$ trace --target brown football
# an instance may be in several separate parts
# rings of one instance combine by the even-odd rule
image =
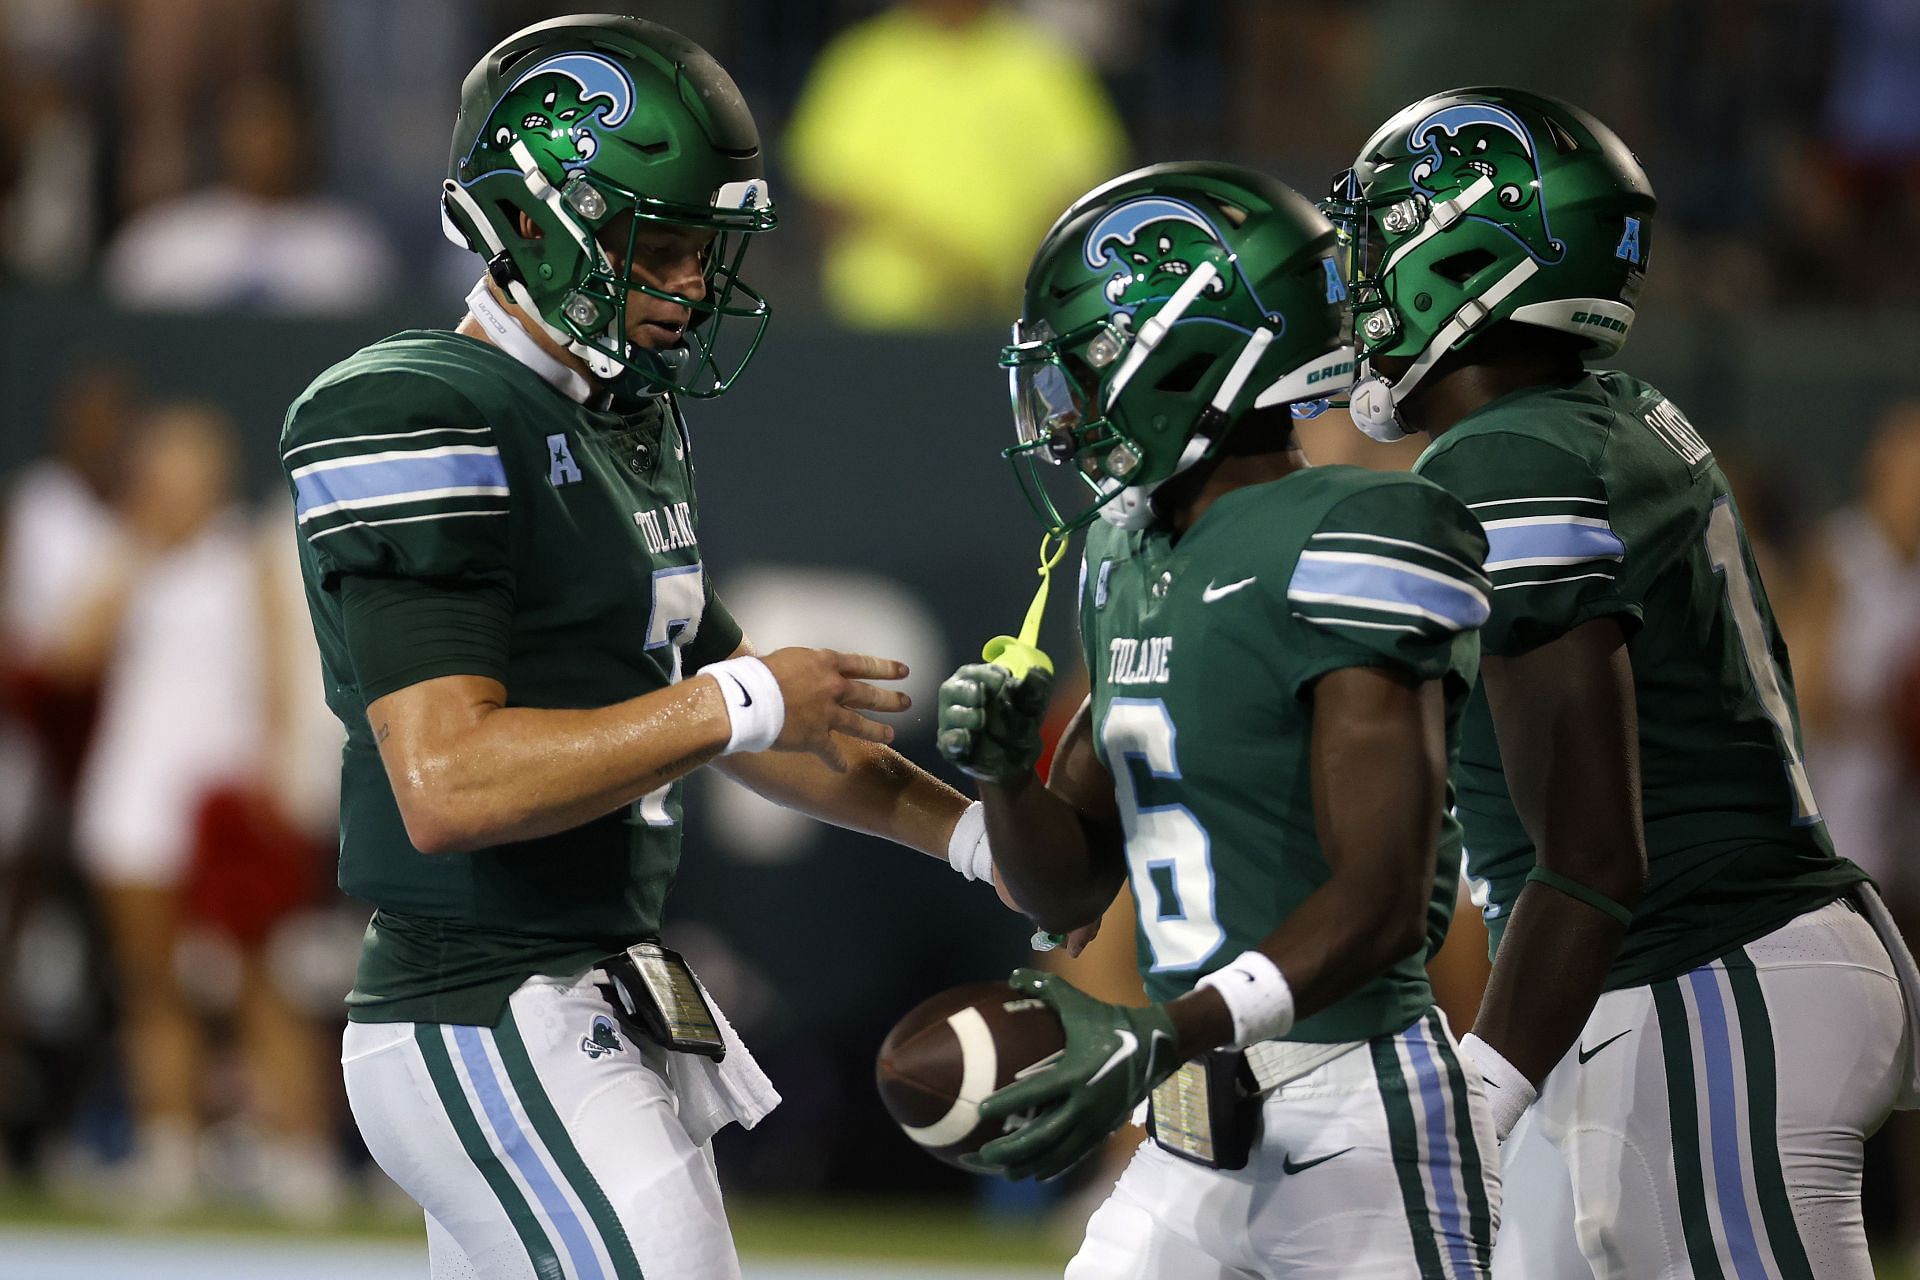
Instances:
[[[955,987],[932,997],[906,1014],[887,1036],[878,1053],[876,1071],[878,1089],[885,1107],[907,1136],[936,1158],[951,1164],[1019,1123],[983,1125],[978,1116],[979,1102],[1064,1048],[1065,1034],[1058,1018],[1044,1002],[1022,995],[1003,982],[979,982]]]

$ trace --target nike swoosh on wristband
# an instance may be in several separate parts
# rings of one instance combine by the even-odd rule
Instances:
[[[1590,1059],[1608,1046],[1631,1032],[1631,1027],[1602,1042],[1590,1050],[1582,1048],[1577,1052],[1578,1062],[1584,1066]]]
[[[1323,1164],[1349,1152],[1355,1148],[1350,1147],[1324,1156],[1296,1164],[1292,1160],[1290,1156],[1283,1155],[1283,1173],[1289,1175],[1300,1173],[1319,1165]]]
[[[725,673],[728,679],[732,681],[741,694],[740,706],[749,707],[754,703],[751,694],[739,679],[731,673]]]
[[[1257,580],[1257,574],[1224,586],[1215,587],[1210,580],[1207,586],[1202,593],[1202,603],[1211,603],[1251,584]]]

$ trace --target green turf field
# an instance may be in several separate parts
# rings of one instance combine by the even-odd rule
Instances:
[[[728,1204],[748,1276],[777,1280],[793,1266],[808,1277],[822,1270],[806,1264],[855,1260],[909,1264],[900,1274],[912,1274],[934,1265],[963,1272],[972,1266],[1013,1277],[1059,1275],[1072,1245],[1050,1237],[1039,1224],[982,1218],[958,1207],[917,1205],[911,1202],[790,1201],[735,1198]],[[36,1240],[71,1238],[76,1244],[132,1236],[178,1247],[196,1240],[249,1243],[264,1257],[283,1245],[291,1253],[311,1246],[406,1245],[423,1241],[418,1222],[362,1210],[325,1231],[298,1231],[240,1209],[209,1209],[161,1227],[127,1228],[104,1211],[90,1212],[35,1196],[0,1196],[0,1242],[12,1231],[33,1233]],[[1920,1280],[1920,1274],[1888,1265],[1878,1272],[1879,1280]],[[13,1279],[0,1263],[0,1280]]]

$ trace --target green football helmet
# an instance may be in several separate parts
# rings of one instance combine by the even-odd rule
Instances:
[[[1589,355],[1607,356],[1620,348],[1632,324],[1648,258],[1655,196],[1638,160],[1606,126],[1581,109],[1549,97],[1507,88],[1465,88],[1434,95],[1405,108],[1376,132],[1321,206],[1341,233],[1360,367],[1348,404],[1355,425],[1376,439],[1391,441],[1405,434],[1396,408],[1447,352],[1467,346],[1502,320],[1577,334]],[[1383,356],[1411,362],[1397,378],[1384,377],[1373,362]]]
[[[1351,383],[1354,364],[1334,230],[1306,199],[1275,179],[1236,165],[1194,162],[1153,165],[1111,180],[1076,201],[1047,233],[1025,282],[1023,313],[999,362],[1008,370],[1017,442],[1006,450],[1030,503],[1051,532],[1063,534],[1101,517],[1122,528],[1141,528],[1152,519],[1151,496],[1156,487],[1215,452],[1241,417],[1253,409],[1321,400]]]
[[[704,398],[726,391],[757,349],[769,317],[768,303],[739,277],[749,238],[775,226],[755,124],[733,80],[704,49],[663,26],[622,15],[574,15],[529,26],[496,45],[465,79],[442,200],[444,228],[452,241],[481,254],[520,308],[603,379],[632,371],[654,387]],[[713,233],[703,256],[705,295],[695,299],[626,278],[614,265],[632,262],[636,237],[649,224]],[[680,347],[655,353],[630,345],[625,338],[629,289],[687,307],[692,313]],[[753,322],[751,333],[718,347],[723,322],[736,318]],[[517,223],[526,213],[542,234],[523,237]]]

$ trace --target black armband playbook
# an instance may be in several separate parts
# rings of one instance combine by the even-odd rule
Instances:
[[[351,574],[342,577],[339,588],[346,644],[363,698],[369,702],[412,684],[447,675],[474,675],[505,682],[513,592],[509,586],[494,584],[459,585]]]
[[[1528,881],[1539,882],[1608,916],[1624,926],[1631,924],[1633,913],[1631,909],[1570,878],[1537,865],[1524,877]]]

